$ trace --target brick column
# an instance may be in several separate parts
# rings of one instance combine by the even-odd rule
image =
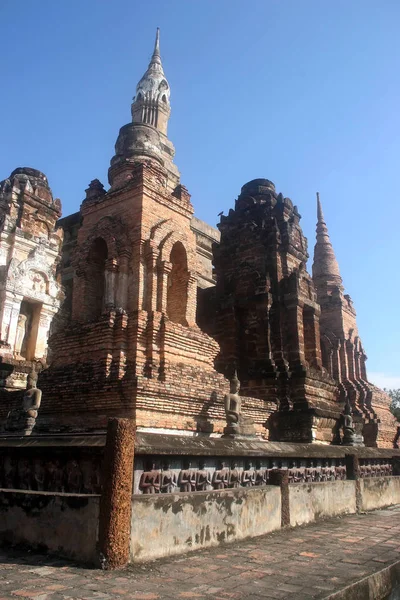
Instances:
[[[356,379],[355,366],[355,350],[354,345],[350,340],[346,340],[345,345],[347,355],[348,375],[349,379],[353,381]]]
[[[34,358],[40,358],[45,357],[47,352],[47,343],[51,322],[54,315],[53,311],[48,310],[48,307],[44,306],[42,309],[39,316],[36,343],[34,350]]]
[[[132,497],[135,426],[133,419],[111,418],[108,423],[104,461],[103,480],[103,488],[100,507],[99,532],[99,548],[101,555],[102,567],[108,569],[121,568],[127,564],[129,559],[131,521],[131,509]]]
[[[22,296],[14,296],[11,305],[9,314],[8,325],[8,331],[6,339],[7,342],[11,347],[13,351],[16,343],[18,318],[20,311]]]
[[[319,313],[314,306],[305,306],[303,310],[303,323],[304,345],[304,351],[307,362],[312,366],[319,369],[322,367],[321,352],[320,330],[319,319],[320,314]]]
[[[304,349],[304,339],[303,316],[303,305],[297,304],[287,305],[287,341],[289,361],[290,366],[295,369],[305,364]]]
[[[341,363],[340,356],[341,348],[341,344],[340,340],[336,340],[334,343],[332,355],[332,376],[336,381],[340,382],[342,381],[341,372]]]
[[[116,259],[107,259],[105,267],[105,283],[104,302],[106,309],[111,309],[115,307],[116,278],[117,277],[118,267]]]
[[[349,379],[349,375],[348,364],[346,346],[346,341],[344,340],[340,343],[339,350],[340,372],[341,376],[340,377],[340,381],[344,380]]]
[[[0,339],[6,341],[7,341],[11,318],[12,311],[13,307],[13,301],[6,298],[3,303],[2,310],[0,307]]]
[[[168,285],[168,281],[169,275],[172,269],[172,265],[169,261],[164,261],[159,265],[158,280],[157,307],[157,311],[161,312],[166,314],[167,306]]]
[[[362,507],[361,485],[360,480],[359,460],[358,456],[346,454],[345,456],[346,470],[346,476],[348,480],[355,480],[356,505],[356,512],[360,512]]]
[[[143,284],[146,286],[145,293],[146,302],[141,307],[149,312],[157,310],[157,270],[156,266],[157,260],[158,250],[153,240],[148,240],[144,255],[146,268],[146,280]]]
[[[123,252],[120,256],[118,278],[117,295],[117,299],[116,303],[117,307],[122,309],[127,310],[128,286],[129,260],[129,256],[130,256],[128,252]]]
[[[367,376],[366,369],[366,365],[365,363],[366,359],[366,355],[363,353],[362,352],[360,359],[360,368],[361,376],[364,381],[368,381]]]
[[[290,526],[290,515],[289,492],[289,484],[288,469],[281,469],[275,470],[275,469],[270,472],[270,481],[271,485],[280,486],[281,492],[281,527]]]
[[[186,316],[186,320],[189,326],[194,326],[196,323],[196,316],[197,294],[197,278],[194,273],[190,273],[188,280],[187,289],[187,297]]]

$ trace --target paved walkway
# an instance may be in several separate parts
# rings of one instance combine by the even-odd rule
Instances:
[[[400,506],[364,514],[332,519],[305,527],[283,531],[247,541],[219,547],[129,568],[123,571],[109,572],[84,568],[69,562],[48,558],[31,553],[20,553],[2,550],[0,556],[0,600],[15,600],[19,598],[31,598],[37,600],[112,600],[207,599],[214,598],[218,600],[277,599],[305,600],[328,598],[331,593],[386,567],[400,560]]]

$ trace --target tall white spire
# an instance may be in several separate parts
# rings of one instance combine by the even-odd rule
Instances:
[[[163,69],[160,51],[160,39],[159,28],[157,28],[155,43],[153,53],[148,68],[138,84],[136,90],[136,95],[131,106],[133,123],[143,123],[153,126],[166,135],[167,131],[167,125],[170,112],[170,88]]]
[[[115,154],[111,161],[109,173],[110,186],[122,185],[120,183],[131,178],[131,166],[132,162],[152,161],[162,165],[169,173],[169,185],[174,189],[179,183],[180,177],[179,172],[173,161],[175,150],[173,144],[167,137],[167,130],[170,113],[170,88],[164,73],[160,51],[160,33],[157,29],[153,51],[148,67],[136,88],[136,94],[131,105],[132,121],[121,128],[115,147]]]

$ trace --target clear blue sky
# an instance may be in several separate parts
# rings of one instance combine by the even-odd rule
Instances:
[[[168,133],[176,148],[176,162],[192,197],[197,216],[215,225],[219,211],[231,208],[244,182],[257,177],[267,177],[299,207],[312,255],[316,217],[315,192],[319,192],[346,288],[355,302],[361,338],[369,356],[368,367],[371,380],[400,387],[400,335],[398,254],[400,212],[399,191],[400,121],[399,44],[400,4],[398,0],[204,0],[154,0],[150,3],[127,0],[2,0],[0,5],[1,39],[0,66],[1,78],[0,107],[1,111],[0,180],[18,166],[32,166],[46,173],[54,194],[62,199],[64,215],[77,211],[88,183],[95,178],[107,183],[107,172],[119,128],[130,120],[130,100],[150,58],[156,27],[161,27],[161,54],[171,89],[172,116]]]

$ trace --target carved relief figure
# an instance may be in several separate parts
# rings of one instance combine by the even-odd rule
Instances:
[[[170,462],[166,461],[163,466],[160,477],[160,489],[161,493],[170,493],[174,492],[177,485],[175,473],[171,469]]]
[[[300,473],[295,461],[291,461],[288,469],[288,473],[289,483],[298,483],[300,480]]]
[[[255,481],[255,485],[257,486],[261,486],[266,485],[268,480],[267,471],[266,469],[261,467],[261,463],[260,461],[256,461]]]
[[[64,471],[60,464],[60,463],[57,459],[55,462],[54,478],[54,482],[55,490],[60,491],[65,491],[64,481],[65,481]]]
[[[195,472],[191,468],[191,462],[187,460],[183,464],[183,469],[180,471],[178,479],[178,485],[181,492],[188,492],[195,491],[196,487],[196,476]]]
[[[46,490],[49,491],[62,491],[61,489],[56,486],[56,466],[54,461],[48,461],[45,467],[46,473]]]
[[[245,468],[242,475],[242,485],[245,487],[253,487],[255,484],[255,480],[256,478],[255,473],[252,462],[248,462],[245,464]]]
[[[316,479],[316,469],[314,466],[314,462],[311,460],[307,466],[305,470],[305,481],[310,483],[315,481]]]
[[[101,480],[100,465],[99,465],[97,460],[93,459],[92,463],[91,476],[91,489],[93,494],[100,494],[102,486],[101,485]]]
[[[36,271],[30,271],[29,274],[29,280],[31,281],[32,289],[36,296],[37,293],[42,294],[46,293],[46,280],[42,274]]]
[[[12,489],[16,487],[17,463],[15,459],[8,457],[10,456],[5,456],[4,461],[4,484],[6,488]]]
[[[239,468],[238,467],[236,462],[232,462],[232,467],[229,472],[228,485],[229,488],[235,488],[240,487],[241,483],[241,473]]]
[[[66,476],[67,490],[70,493],[81,493],[82,487],[83,478],[81,470],[76,460],[72,460],[67,463],[66,470],[67,478]]]
[[[160,473],[158,469],[156,469],[156,465],[153,461],[148,465],[148,469],[142,473],[141,478],[139,484],[139,489],[145,494],[153,494],[160,493]]]
[[[212,484],[215,490],[219,490],[224,489],[228,487],[229,479],[229,470],[226,465],[225,462],[221,461],[218,466],[218,468],[213,475]]]
[[[18,466],[18,473],[19,487],[20,489],[31,490],[32,488],[31,480],[32,470],[28,460],[24,459],[20,459]]]
[[[201,460],[199,463],[199,468],[196,473],[196,491],[206,491],[211,485],[211,476],[209,472],[205,467],[205,462]]]
[[[34,462],[33,473],[33,477],[35,484],[35,489],[38,491],[44,491],[45,489],[45,470],[43,466],[42,461],[41,459],[36,459]]]

